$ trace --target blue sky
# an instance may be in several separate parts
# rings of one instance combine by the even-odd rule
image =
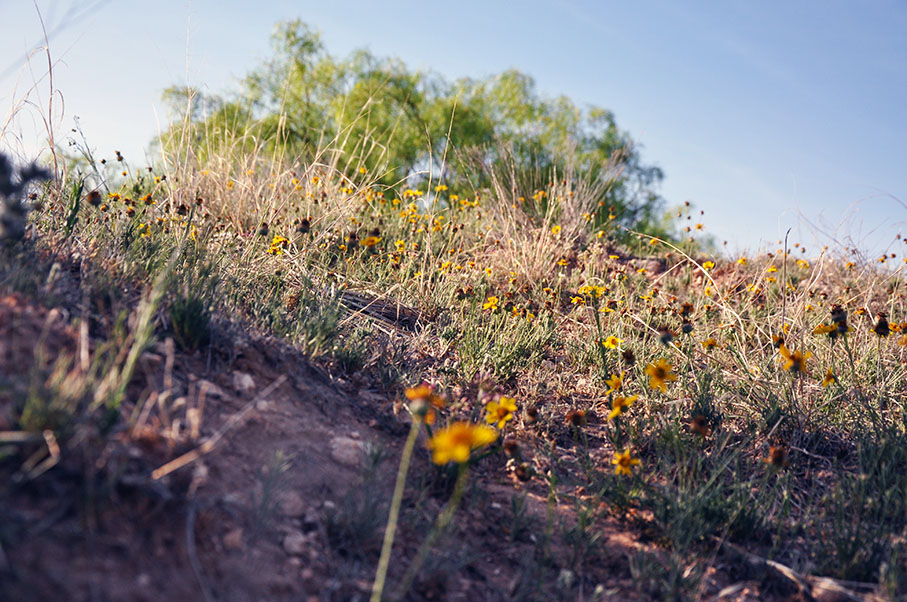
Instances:
[[[907,8],[904,1],[704,2],[462,1],[454,3],[410,2],[171,0],[143,3],[127,0],[37,0],[51,37],[55,84],[66,104],[57,135],[67,135],[77,114],[90,144],[104,157],[119,149],[135,163],[144,164],[143,150],[166,117],[159,100],[162,88],[187,82],[216,93],[235,88],[237,80],[269,56],[269,34],[277,21],[299,17],[321,30],[328,49],[337,56],[363,46],[380,56],[399,56],[412,67],[439,72],[449,77],[480,77],[515,67],[533,76],[543,94],[567,94],[579,103],[597,104],[614,111],[619,125],[643,145],[644,160],[662,166],[666,176],[661,192],[671,205],[690,201],[705,212],[705,227],[732,251],[774,246],[787,228],[813,252],[832,235],[841,242],[852,241],[874,254],[884,251],[896,233],[907,227]],[[47,102],[45,58],[37,57],[23,70],[25,54],[43,40],[34,5],[30,0],[0,0],[0,109],[4,118],[37,79],[38,87],[28,98],[37,105],[25,107],[6,129],[4,143],[28,154],[39,148],[44,136],[40,115]]]

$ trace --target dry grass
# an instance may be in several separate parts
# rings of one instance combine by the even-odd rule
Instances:
[[[327,138],[317,156],[306,159],[270,153],[248,132],[203,132],[219,138],[218,154],[201,153],[188,126],[175,137],[154,170],[71,160],[52,184],[39,188],[26,239],[0,250],[0,285],[4,294],[15,291],[83,312],[69,318],[84,343],[76,358],[38,358],[27,382],[6,376],[2,462],[20,478],[48,478],[54,471],[42,458],[79,453],[90,462],[91,440],[133,425],[149,400],[130,385],[139,358],[152,339],[174,338],[189,352],[208,352],[226,322],[239,330],[273,336],[297,347],[327,370],[373,387],[393,403],[410,386],[426,381],[446,400],[433,430],[455,421],[484,422],[486,406],[504,394],[519,405],[487,453],[473,454],[470,497],[490,483],[505,482],[548,499],[547,523],[532,535],[533,557],[513,588],[514,596],[588,598],[600,575],[592,568],[603,547],[602,521],[615,520],[648,546],[628,561],[637,596],[700,599],[735,581],[729,574],[781,574],[782,592],[835,586],[863,596],[903,596],[907,590],[904,539],[907,519],[907,438],[905,434],[907,314],[900,258],[860,262],[826,249],[814,257],[781,249],[740,260],[702,253],[704,246],[638,237],[634,250],[618,243],[625,233],[587,218],[612,181],[585,181],[574,173],[523,174],[476,163],[494,185],[485,190],[445,190],[438,174],[417,174],[397,188],[383,187],[358,167],[381,148],[363,139],[360,157],[341,157],[332,149],[345,132]],[[422,461],[407,500],[453,492],[450,472]],[[502,550],[525,531],[517,503],[510,514],[488,519],[513,526],[493,547]],[[833,307],[843,308],[850,330],[834,339],[813,333],[820,324],[831,324]],[[82,273],[76,290],[55,289],[55,273],[74,267]],[[677,377],[660,390],[651,370],[662,359]],[[441,550],[426,561],[433,574],[458,566]],[[640,397],[616,419],[607,419],[617,395]],[[786,353],[812,354],[796,372],[773,337],[782,336]],[[454,517],[450,529],[481,534],[481,526]],[[155,425],[163,434],[190,427],[173,420]],[[614,465],[622,451],[639,464]],[[85,344],[88,327],[103,344]],[[45,455],[28,446],[45,437]],[[365,560],[377,564],[376,549]]]

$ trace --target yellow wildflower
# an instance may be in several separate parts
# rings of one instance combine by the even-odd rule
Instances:
[[[622,387],[623,379],[625,372],[621,372],[621,375],[612,374],[611,378],[605,381],[609,386],[609,388],[605,394],[619,391]]]
[[[783,369],[789,371],[796,373],[806,372],[806,360],[812,356],[811,352],[807,351],[805,353],[798,351],[792,352],[782,343],[779,347],[779,352],[781,355],[784,362]]]
[[[498,429],[503,428],[506,423],[513,418],[513,414],[517,409],[514,399],[506,396],[501,396],[499,400],[489,402],[486,406],[486,415],[485,419],[488,424],[496,424]]]
[[[832,335],[833,332],[835,337],[838,333],[838,326],[834,324],[830,325],[820,324],[813,330],[813,334],[820,335]]]
[[[496,296],[489,296],[486,301],[483,305],[483,309],[490,310],[493,312],[498,310],[498,306],[499,298]]]
[[[611,335],[601,342],[603,346],[609,349],[617,349],[622,340],[615,336]]]
[[[421,415],[426,424],[434,424],[436,414],[435,409],[440,409],[444,407],[445,403],[444,398],[434,392],[433,388],[429,385],[424,383],[414,387],[406,388],[405,395],[411,402],[410,407],[414,414]]]
[[[831,368],[830,367],[827,371],[825,376],[822,382],[822,387],[826,387],[838,381]]]
[[[667,393],[667,381],[677,381],[677,376],[673,371],[673,366],[663,359],[659,359],[652,363],[648,364],[644,372],[650,377],[649,388],[658,389],[663,393]]]
[[[638,395],[634,395],[629,397],[615,396],[612,402],[612,409],[608,417],[609,421],[621,415],[625,409],[630,407],[638,398]]]
[[[267,251],[268,254],[275,255],[280,255],[284,252],[282,251],[287,248],[289,244],[289,240],[284,237],[279,235],[275,235]]]
[[[448,427],[437,432],[428,442],[428,447],[432,452],[432,461],[437,464],[442,465],[452,461],[459,463],[464,463],[468,461],[471,451],[493,443],[498,438],[498,433],[493,428],[482,425],[476,425],[466,422],[455,422]]]
[[[626,451],[616,453],[611,461],[614,466],[615,464],[615,472],[619,475],[631,475],[633,467],[638,465],[641,463],[639,459],[631,457],[630,450],[624,450]]]

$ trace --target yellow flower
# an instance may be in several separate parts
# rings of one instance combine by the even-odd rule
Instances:
[[[611,462],[615,467],[616,474],[621,475],[631,475],[633,467],[638,465],[641,463],[639,459],[631,457],[630,450],[624,450],[626,451],[616,453]]]
[[[476,425],[466,422],[455,422],[448,427],[437,432],[428,442],[428,447],[432,452],[432,461],[437,464],[442,465],[452,461],[459,463],[464,463],[468,461],[471,451],[492,443],[497,439],[498,433],[493,428],[482,425]]]
[[[811,352],[807,351],[805,353],[798,351],[792,352],[782,343],[779,347],[779,352],[781,355],[784,362],[783,369],[795,373],[806,372],[806,360],[812,356]]]
[[[365,167],[360,167],[358,171],[359,171],[360,174],[366,174],[367,172],[367,168]]]
[[[820,335],[831,335],[833,332],[836,336],[838,333],[838,327],[834,324],[830,325],[820,324],[813,330],[813,334]]]
[[[837,379],[833,373],[832,369],[830,367],[827,371],[825,376],[822,382],[822,387],[827,387],[833,383],[837,382]]]
[[[444,407],[445,403],[443,398],[435,393],[430,385],[424,383],[414,387],[406,388],[405,395],[411,402],[422,401],[426,402],[439,409]]]
[[[288,239],[279,235],[275,235],[271,243],[267,253],[273,255],[281,255],[284,249],[288,248],[289,243]]]
[[[427,384],[423,383],[414,387],[406,388],[405,395],[411,402],[410,407],[413,413],[422,417],[426,424],[434,424],[436,414],[435,409],[440,409],[444,407],[445,403],[444,398],[434,393],[433,388]]]
[[[498,310],[498,306],[499,298],[496,296],[489,296],[486,301],[483,305],[483,309],[490,310],[493,312]]]
[[[702,264],[703,269],[707,271],[712,269],[715,267],[715,263],[712,261],[707,261]]]
[[[747,258],[745,257],[741,257],[737,259],[737,263],[741,265],[747,265]]]
[[[673,371],[673,366],[663,359],[659,359],[654,363],[649,363],[645,369],[645,373],[650,377],[649,388],[658,389],[665,393],[667,392],[667,381],[677,381],[677,376]]]
[[[371,235],[367,236],[360,242],[361,246],[367,247],[371,247],[376,245],[382,240],[381,237]]]
[[[613,335],[608,337],[602,342],[603,346],[609,349],[617,349],[622,340]]]
[[[551,228],[552,235],[553,234],[556,236],[560,234],[561,230],[561,226],[560,225],[556,225]]]
[[[501,396],[499,400],[489,402],[486,406],[486,415],[485,419],[488,424],[496,424],[498,429],[503,428],[506,423],[513,418],[513,414],[517,409],[514,399],[506,396]]]
[[[609,389],[605,393],[606,395],[610,393],[619,391],[622,387],[623,377],[626,372],[621,372],[621,375],[612,374],[611,378],[605,381],[609,386]]]
[[[638,395],[634,395],[630,397],[616,396],[612,401],[612,409],[608,417],[609,421],[619,416],[638,399]]]
[[[586,285],[579,288],[577,292],[581,295],[587,295],[594,298],[601,298],[604,294],[604,293],[609,291],[608,287],[593,285]]]

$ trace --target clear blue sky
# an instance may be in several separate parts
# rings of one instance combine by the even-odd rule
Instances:
[[[269,55],[269,36],[275,21],[299,17],[322,31],[328,50],[338,56],[362,46],[381,56],[398,56],[413,67],[433,70],[450,77],[479,77],[515,67],[533,76],[543,94],[561,94],[614,111],[619,125],[642,143],[644,160],[661,166],[667,174],[661,192],[671,205],[690,201],[705,212],[705,227],[732,250],[771,245],[791,226],[794,238],[816,250],[817,243],[807,221],[844,240],[847,236],[874,253],[883,251],[896,233],[907,227],[907,4],[903,1],[703,2],[651,1],[647,2],[557,1],[364,2],[291,0],[160,0],[155,2],[78,0],[37,0],[51,35],[55,85],[65,100],[65,114],[56,130],[67,135],[77,114],[90,143],[105,157],[120,149],[135,163],[144,164],[143,149],[166,118],[159,100],[163,87],[187,83],[223,93]],[[46,70],[43,57],[33,58],[30,71],[20,69],[27,51],[43,40],[32,0],[0,0],[0,110],[4,114]],[[37,108],[25,108],[2,141],[31,153],[42,143]],[[46,108],[46,79],[32,99]],[[903,258],[907,245],[895,249]]]

